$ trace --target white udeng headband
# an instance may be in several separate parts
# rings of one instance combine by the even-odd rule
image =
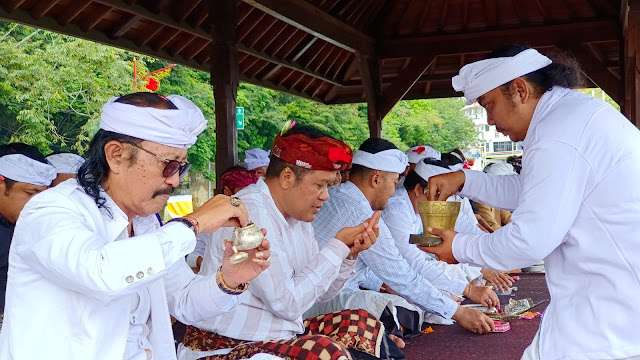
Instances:
[[[467,99],[467,106],[477,102],[477,98],[498,87],[514,79],[545,67],[552,63],[549,58],[541,54],[536,49],[527,49],[512,57],[504,57],[481,60],[468,64],[461,68],[459,74],[452,79],[453,88],[457,91],[462,91]]]
[[[196,142],[198,136],[206,127],[207,121],[200,110],[193,102],[179,95],[171,95],[167,98],[179,109],[160,109],[149,107],[141,107],[115,102],[118,98],[111,98],[103,107],[101,115],[100,128],[101,129],[150,141],[169,146],[183,149],[188,148]]]
[[[11,154],[0,157],[0,175],[15,181],[27,183],[40,186],[49,186],[54,179],[56,178],[57,174],[55,169],[52,165],[43,163],[32,159],[22,154]]]
[[[442,174],[451,172],[451,170],[438,166],[424,163],[422,160],[416,166],[414,170],[423,180],[427,181],[430,177]]]
[[[46,160],[54,166],[58,174],[77,174],[79,167],[84,163],[85,159],[78,155],[71,153],[60,153],[52,155],[46,157]]]
[[[360,165],[371,169],[396,173],[400,174],[404,172],[407,166],[409,165],[408,158],[402,151],[395,149],[389,149],[373,154],[359,150],[355,151],[352,163]]]

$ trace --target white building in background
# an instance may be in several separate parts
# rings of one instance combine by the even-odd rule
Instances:
[[[465,106],[461,110],[464,114],[474,122],[475,128],[478,132],[478,136],[481,146],[469,149],[469,151],[474,160],[474,164],[472,168],[475,170],[482,170],[487,163],[493,162],[502,161],[511,156],[522,156],[522,149],[520,144],[513,142],[507,137],[497,131],[495,127],[488,125],[487,114],[484,108],[477,103]]]

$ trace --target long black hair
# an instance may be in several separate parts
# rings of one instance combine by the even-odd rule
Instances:
[[[100,129],[91,141],[89,145],[89,149],[85,155],[86,160],[78,170],[77,181],[88,195],[92,197],[99,208],[105,208],[111,217],[111,211],[105,207],[106,199],[101,193],[101,185],[108,179],[110,168],[106,158],[105,150],[105,145],[111,141],[137,144],[143,141],[142,139],[113,132]],[[116,102],[142,107],[152,107],[160,109],[178,109],[172,102],[160,94],[142,92],[125,95],[117,99]],[[137,160],[138,148],[131,147],[129,162],[131,166]]]
[[[557,86],[572,89],[582,86],[583,80],[578,62],[573,58],[561,53],[557,53],[551,56],[553,63],[547,66],[523,76],[528,81],[536,87],[537,92],[541,95],[550,90],[553,86]],[[486,57],[486,59],[504,57],[512,57],[526,50],[530,49],[530,47],[519,43],[511,43],[495,50]],[[511,87],[512,80],[501,86],[502,91],[510,95],[512,91]]]

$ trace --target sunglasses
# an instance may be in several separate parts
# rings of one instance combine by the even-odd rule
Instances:
[[[182,178],[188,171],[191,166],[191,164],[187,162],[182,163],[176,160],[171,160],[167,159],[148,150],[134,143],[126,142],[128,144],[156,157],[160,160],[166,163],[165,167],[163,171],[163,176],[166,178],[172,177],[174,174],[179,173],[179,177]]]

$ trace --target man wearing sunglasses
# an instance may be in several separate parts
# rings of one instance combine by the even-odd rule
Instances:
[[[186,161],[187,151],[207,125],[201,112],[191,101],[179,96],[166,97],[148,93],[137,93],[110,99],[103,109],[99,129],[90,144],[86,162],[79,168],[77,181],[67,181],[36,196],[26,205],[16,225],[10,254],[4,329],[0,335],[0,359],[26,359],[45,358],[68,359],[176,359],[169,314],[189,325],[234,309],[239,294],[248,288],[247,283],[269,266],[269,243],[265,240],[260,248],[250,252],[251,260],[235,265],[230,264],[231,246],[227,242],[224,260],[217,272],[208,276],[195,275],[183,259],[194,250],[198,232],[210,233],[223,226],[245,226],[248,222],[247,210],[238,199],[222,195],[216,196],[187,217],[175,219],[160,227],[154,215],[164,206],[169,196],[189,167]],[[38,339],[38,345],[34,347],[32,339]]]

